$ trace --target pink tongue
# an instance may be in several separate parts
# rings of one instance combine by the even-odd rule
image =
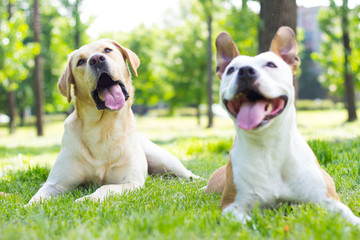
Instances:
[[[117,84],[115,84],[107,88],[101,90],[100,93],[101,97],[105,100],[105,106],[111,110],[118,110],[122,108],[125,104],[125,98],[122,92],[121,87]]]
[[[254,102],[246,102],[242,104],[239,113],[237,114],[236,123],[237,126],[245,130],[250,130],[256,127],[262,122],[266,115],[265,112],[265,108],[268,103],[267,101],[258,101]]]

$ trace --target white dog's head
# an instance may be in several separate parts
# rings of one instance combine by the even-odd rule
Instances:
[[[224,32],[219,35],[216,40],[217,56],[217,76],[221,79],[220,92],[220,100],[222,105],[227,111],[238,127],[244,130],[260,129],[270,124],[274,118],[282,114],[290,105],[294,103],[294,97],[293,76],[299,64],[298,51],[298,47],[294,32],[288,27],[281,27],[273,38],[269,52],[262,53],[254,57],[245,56],[241,56],[237,48],[229,35]]]

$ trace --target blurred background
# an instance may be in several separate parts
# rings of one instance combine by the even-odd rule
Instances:
[[[110,38],[135,52],[141,60],[138,76],[133,78],[133,83],[136,89],[133,109],[136,114],[153,117],[181,115],[193,116],[198,124],[206,120],[204,127],[213,127],[214,116],[225,116],[218,104],[218,94],[219,82],[215,74],[215,38],[221,31],[227,31],[232,37],[243,55],[255,55],[268,49],[272,38],[279,26],[288,25],[296,31],[300,47],[301,67],[297,73],[295,84],[297,93],[297,109],[302,110],[346,109],[348,122],[357,120],[356,103],[359,98],[360,70],[359,64],[360,60],[360,0],[327,1],[289,0],[256,1],[248,0],[154,0],[150,1],[142,0],[3,0],[0,9],[0,126],[8,129],[11,134],[20,126],[34,126],[39,136],[44,135],[47,121],[62,119],[71,112],[74,106],[67,103],[65,98],[58,93],[56,84],[65,67],[68,55],[71,51],[100,38]]]

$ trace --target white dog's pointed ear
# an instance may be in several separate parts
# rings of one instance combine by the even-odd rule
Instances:
[[[225,32],[222,32],[217,36],[215,44],[216,46],[216,64],[217,62],[216,73],[217,77],[221,80],[223,74],[228,64],[236,57],[240,55],[240,53],[234,42],[229,34]]]
[[[111,42],[115,45],[115,46],[119,48],[119,50],[123,53],[125,60],[127,59],[130,64],[131,67],[136,77],[137,75],[138,77],[137,70],[140,65],[140,61],[137,55],[129,49],[126,48],[122,46],[118,43],[114,41]]]
[[[298,45],[294,31],[289,27],[285,26],[279,28],[272,41],[271,45],[270,50],[280,56],[285,62],[289,64],[292,69],[294,74],[300,63],[300,60],[298,56]]]
[[[72,74],[71,65],[71,54],[68,58],[68,62],[67,62],[65,71],[62,74],[59,79],[57,86],[60,93],[61,94],[67,98],[68,103],[72,102],[71,101],[71,84],[74,83],[74,79]]]

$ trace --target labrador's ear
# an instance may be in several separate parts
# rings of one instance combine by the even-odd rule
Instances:
[[[57,86],[60,93],[62,95],[66,97],[69,104],[71,101],[71,84],[74,83],[74,80],[71,68],[71,62],[72,56],[71,54],[68,58],[68,62],[67,62],[65,71],[62,74],[59,79]]]
[[[216,73],[217,77],[221,80],[223,74],[228,64],[236,57],[240,55],[240,53],[234,42],[229,34],[225,32],[222,32],[217,36],[215,44],[216,46],[216,64],[217,62]]]
[[[115,46],[119,48],[119,49],[122,53],[124,56],[125,60],[129,60],[128,61],[136,77],[137,75],[138,77],[137,70],[140,65],[140,61],[137,55],[129,49],[126,48],[122,46],[118,43],[114,41],[111,42],[115,45]]]
[[[274,52],[275,53],[283,59],[291,68],[294,74],[299,65],[300,65],[300,60],[298,56],[298,45],[294,31],[289,27],[285,26],[283,26],[278,29],[271,43],[270,51]]]

